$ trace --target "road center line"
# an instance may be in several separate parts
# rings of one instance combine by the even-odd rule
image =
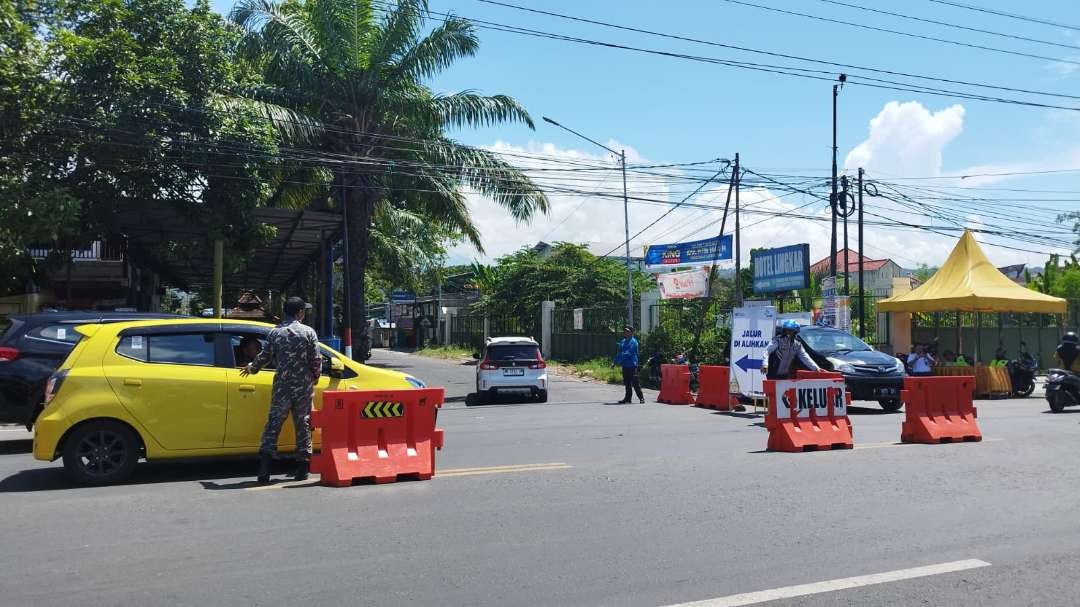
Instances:
[[[434,479],[450,477],[510,473],[567,469],[574,467],[562,462],[551,462],[549,463],[524,464],[474,468],[466,468],[448,469],[436,472]],[[261,491],[311,486],[318,485],[318,480],[311,481],[275,483],[275,484],[245,487],[245,491]]]
[[[676,604],[667,607],[735,607],[758,604],[769,601],[792,598],[881,584],[975,569],[990,566],[990,563],[976,559],[969,559],[919,567],[866,575],[785,587],[768,590],[733,595],[700,601]]]

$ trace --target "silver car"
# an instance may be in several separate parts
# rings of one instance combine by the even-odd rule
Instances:
[[[534,339],[523,337],[498,337],[488,339],[476,368],[476,391],[481,402],[487,402],[500,393],[509,392],[527,393],[539,402],[546,402],[548,397],[548,380],[545,362],[541,354],[539,345]]]

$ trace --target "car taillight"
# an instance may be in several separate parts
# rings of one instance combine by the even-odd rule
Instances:
[[[546,363],[543,358],[540,352],[537,350],[536,357],[536,362],[529,365],[529,369],[546,369]]]
[[[18,349],[9,347],[0,347],[0,362],[9,362],[17,360],[19,358],[20,352]]]
[[[479,368],[482,370],[494,370],[499,369],[498,364],[490,362],[488,359],[485,359],[480,363]]]
[[[45,404],[48,404],[55,397],[68,373],[66,370],[52,374],[47,382],[44,396]]]

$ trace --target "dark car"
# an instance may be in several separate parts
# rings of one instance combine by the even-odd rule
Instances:
[[[904,364],[895,357],[876,350],[858,338],[844,331],[832,328],[814,326],[802,328],[798,336],[812,357],[822,369],[842,373],[853,400],[876,400],[885,411],[895,411],[901,408],[900,392],[905,374]]]
[[[42,408],[45,385],[50,376],[66,357],[81,337],[73,329],[80,325],[164,318],[177,318],[177,315],[130,312],[92,312],[47,312],[23,315],[0,315],[0,423],[21,423],[30,428]]]

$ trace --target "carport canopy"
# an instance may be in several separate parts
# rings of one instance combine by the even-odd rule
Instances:
[[[238,272],[224,277],[224,282],[232,287],[259,292],[284,290],[298,279],[305,271],[341,233],[341,215],[332,212],[273,208],[260,208],[253,211],[254,220],[276,227],[276,233],[270,242],[254,251],[249,262]],[[183,260],[153,259],[160,273],[176,286],[187,289],[214,286],[214,247],[204,227],[189,219],[175,208],[163,205],[143,205],[118,214],[114,231],[126,236],[130,249],[149,251],[164,242],[179,241],[194,243]]]

